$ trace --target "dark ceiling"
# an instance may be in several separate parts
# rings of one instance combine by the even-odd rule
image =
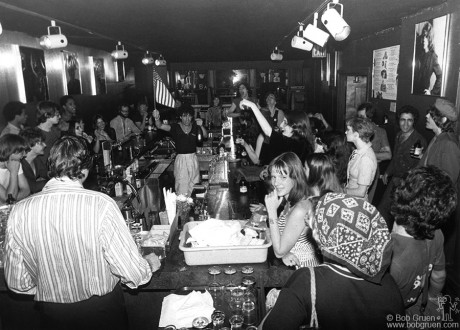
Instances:
[[[326,1],[323,0],[114,0],[3,0],[0,3],[0,22],[5,30],[24,32],[35,37],[45,34],[50,18],[55,19],[70,43],[110,51],[115,48],[116,41],[121,40],[130,54],[141,57],[144,50],[160,53],[170,62],[239,61],[268,60],[274,46],[278,45],[285,51],[284,58],[288,60],[299,60],[309,56],[306,52],[291,48],[290,43],[298,22],[303,21]],[[402,17],[409,16],[427,7],[437,6],[447,0],[340,0],[344,8],[344,18],[351,27],[351,40],[399,25]],[[332,46],[341,47],[339,43],[331,40]]]

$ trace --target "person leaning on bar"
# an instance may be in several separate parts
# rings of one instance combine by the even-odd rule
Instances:
[[[152,273],[148,262],[141,257],[116,203],[108,196],[99,192],[84,189],[82,184],[87,177],[92,161],[88,151],[80,139],[70,136],[65,136],[56,142],[51,149],[49,160],[49,171],[51,179],[40,192],[16,204],[9,217],[5,249],[5,276],[8,287],[15,292],[34,296],[40,316],[41,329],[128,329],[128,322],[120,281],[130,288],[135,288],[149,281]]]

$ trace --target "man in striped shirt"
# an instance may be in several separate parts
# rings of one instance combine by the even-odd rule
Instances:
[[[78,138],[67,136],[57,141],[51,150],[49,160],[50,179],[41,192],[16,204],[10,215],[8,223],[5,251],[5,275],[8,286],[14,292],[33,295],[40,312],[42,329],[128,329],[128,324],[120,281],[132,289],[149,281],[152,273],[148,263],[140,255],[115,202],[108,196],[101,193],[84,189],[82,184],[87,177],[92,161],[85,146]]]

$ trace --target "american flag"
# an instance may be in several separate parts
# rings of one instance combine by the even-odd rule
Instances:
[[[153,78],[154,90],[156,102],[157,102],[166,106],[169,107],[173,108],[175,104],[175,100],[169,92],[166,86],[162,81],[161,78],[154,68],[153,69]]]

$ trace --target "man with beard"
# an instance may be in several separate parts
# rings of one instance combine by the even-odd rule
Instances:
[[[129,105],[124,103],[118,107],[118,111],[119,115],[114,118],[110,121],[110,126],[114,129],[116,133],[116,137],[117,141],[123,142],[131,137],[131,135],[136,133],[140,133],[140,130],[130,118],[128,118],[129,114]]]

